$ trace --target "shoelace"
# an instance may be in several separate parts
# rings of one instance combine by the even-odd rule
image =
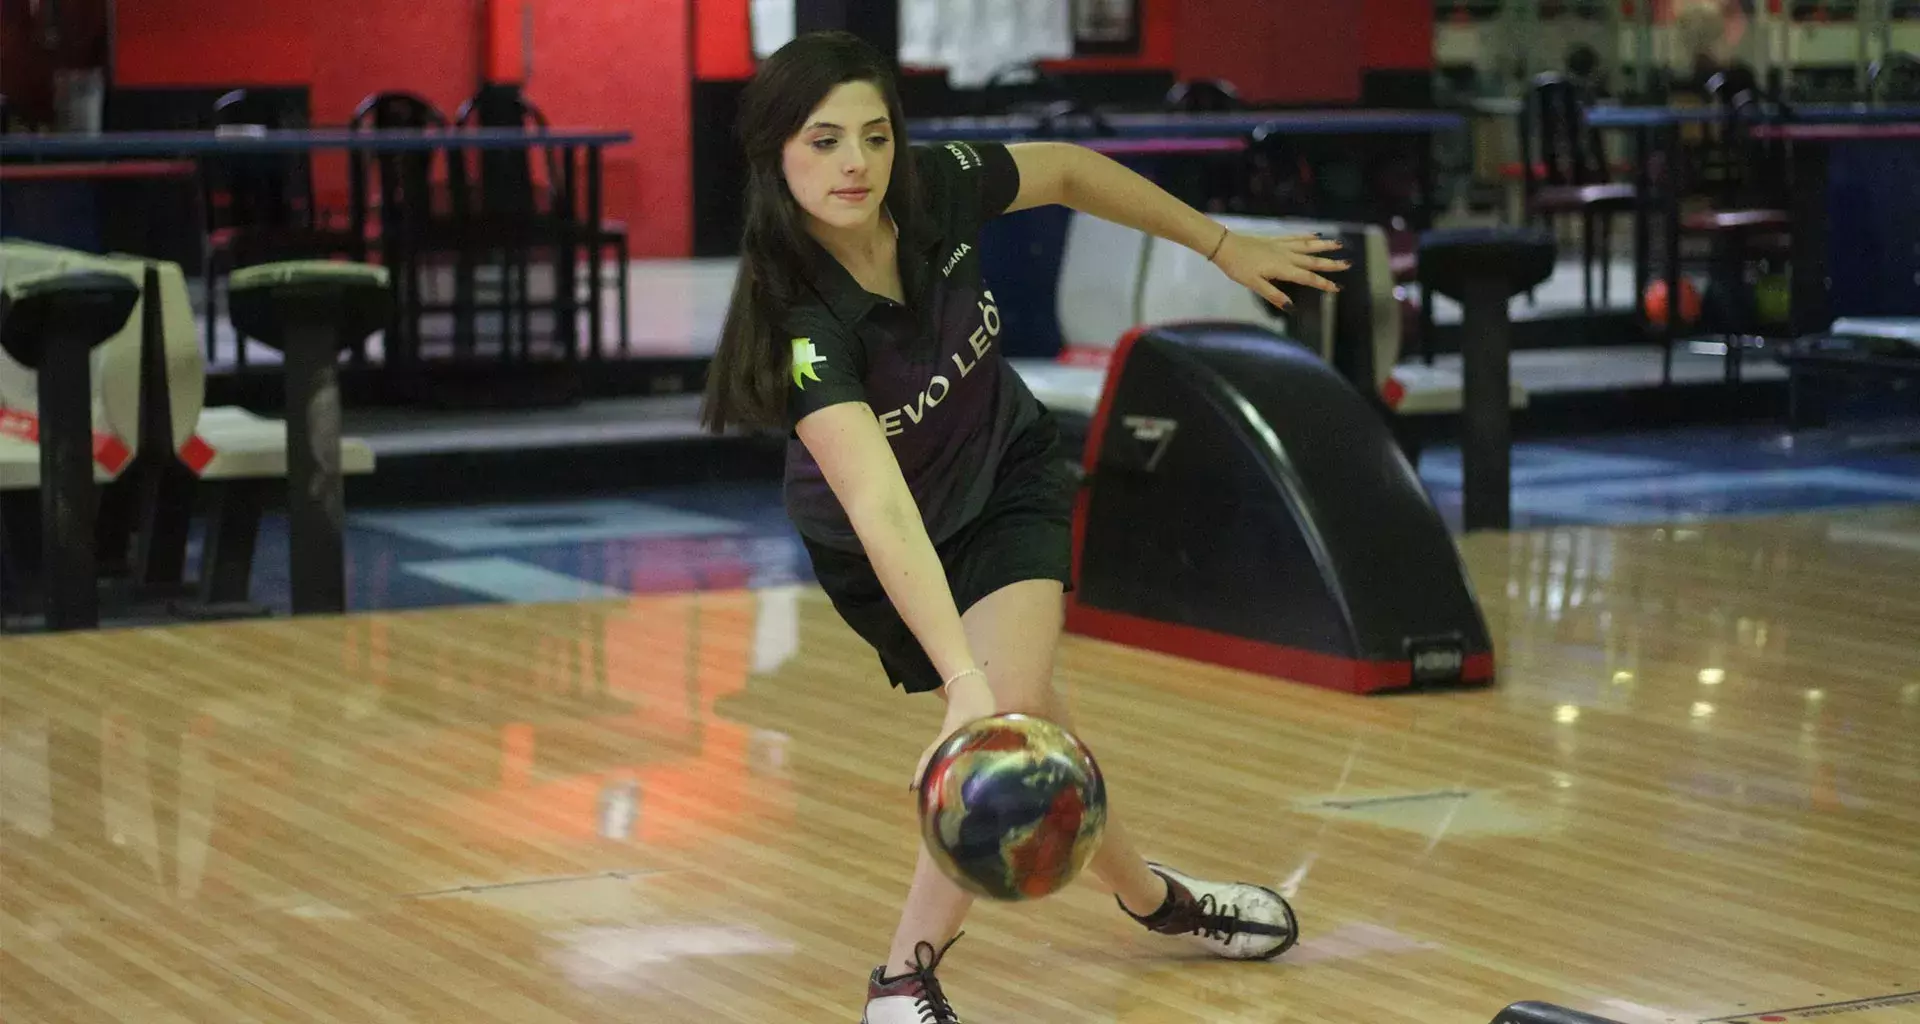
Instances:
[[[1240,910],[1236,904],[1229,910],[1209,893],[1198,896],[1196,902],[1197,914],[1193,931],[1206,937],[1230,943],[1238,934],[1240,923]]]
[[[934,972],[944,955],[963,933],[959,933],[937,950],[930,943],[923,940],[915,945],[915,971],[920,987],[918,1010],[924,1024],[962,1024],[943,992]]]

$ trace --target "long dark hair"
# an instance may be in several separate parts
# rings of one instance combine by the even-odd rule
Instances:
[[[904,116],[892,72],[874,47],[847,32],[831,31],[800,35],[766,59],[742,94],[735,132],[748,162],[748,176],[739,267],[717,350],[710,364],[701,417],[703,427],[716,434],[732,426],[785,428],[790,350],[780,332],[783,320],[806,288],[806,264],[811,245],[805,216],[783,178],[782,149],[804,127],[806,119],[834,88],[853,80],[873,83],[886,100],[895,148],[886,203],[898,221],[916,209],[917,185],[913,177]]]

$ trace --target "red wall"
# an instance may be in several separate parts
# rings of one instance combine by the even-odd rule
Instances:
[[[117,84],[311,83],[314,123],[342,125],[366,94],[400,88],[420,93],[451,116],[472,93],[481,73],[482,27],[473,0],[333,0],[321,5],[240,0],[146,0],[118,5]],[[675,140],[669,148],[628,145],[606,150],[604,187],[608,215],[629,220],[634,256],[683,256],[691,244],[685,199],[691,173],[683,153],[689,118],[686,0],[577,0],[571,4],[538,3],[535,7],[533,74],[526,91],[556,125],[628,129],[640,140]],[[324,198],[337,206],[345,202],[344,157],[335,154],[315,162]]]
[[[1361,0],[1362,44],[1360,66],[1364,68],[1430,69],[1433,64],[1434,5],[1432,0]]]
[[[187,85],[211,81],[296,82],[311,80],[316,64],[314,22],[317,12],[308,4],[278,5],[248,0],[150,0],[144,3],[116,4],[115,81],[122,85]]]
[[[1085,71],[1100,70],[1156,69],[1171,67],[1176,59],[1176,39],[1182,15],[1180,9],[1185,0],[1139,0],[1141,27],[1141,50],[1137,56],[1085,57],[1045,63],[1048,68]]]
[[[691,0],[694,20],[694,48],[695,78],[704,81],[742,80],[751,77],[755,68],[751,37],[750,0]]]
[[[1171,31],[1177,56],[1172,66],[1182,78],[1213,77],[1229,79],[1249,102],[1279,104],[1350,103],[1360,100],[1362,72],[1369,69],[1420,69],[1432,67],[1433,0],[1291,0],[1283,5],[1266,0],[1181,0]]]
[[[689,126],[692,79],[739,79],[752,74],[747,0],[576,0],[535,5],[533,73],[526,91],[557,125],[628,128],[637,142],[607,152],[605,190],[608,214],[629,220],[635,256],[683,256],[691,249]],[[420,92],[451,115],[478,81],[485,39],[475,0],[333,0],[319,5],[268,0],[144,0],[118,5],[116,77],[118,84],[311,83],[316,124],[341,124],[365,95],[385,88]],[[1360,73],[1366,67],[1422,68],[1431,65],[1432,0],[1141,0],[1143,51],[1139,56],[1054,62],[1061,69],[1171,68],[1183,77],[1228,77],[1251,101],[1265,103],[1351,102],[1358,98]],[[336,154],[317,162],[326,199],[344,203],[344,159]]]
[[[1432,0],[1292,0],[1284,5],[1267,0],[1141,0],[1142,48],[1138,56],[1083,58],[1045,63],[1057,70],[1119,70],[1137,68],[1170,68],[1183,77],[1228,78],[1251,102],[1284,104],[1356,102],[1360,95],[1360,75],[1363,68],[1430,68],[1433,24]],[[750,44],[749,0],[691,0],[695,9],[695,69],[701,80],[732,80],[750,77],[754,67]]]
[[[1218,77],[1231,82],[1246,101],[1265,104],[1348,103],[1358,101],[1361,34],[1351,18],[1355,0],[1291,0],[1283,5],[1264,0],[1182,0],[1177,12],[1175,70],[1183,78]]]

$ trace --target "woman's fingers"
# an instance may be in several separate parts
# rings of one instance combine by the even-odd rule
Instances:
[[[1292,300],[1287,297],[1284,292],[1271,281],[1264,279],[1259,279],[1253,289],[1269,302],[1279,309],[1289,309],[1292,305]]]

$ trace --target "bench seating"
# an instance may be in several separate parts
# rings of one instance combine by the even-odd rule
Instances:
[[[0,242],[0,276],[72,269],[104,270],[124,274],[145,288],[148,267],[156,270],[161,327],[159,341],[166,371],[166,392],[175,461],[166,468],[188,485],[159,492],[168,495],[166,507],[137,511],[126,525],[134,529],[141,521],[184,546],[195,499],[203,499],[209,530],[224,538],[203,548],[198,597],[209,605],[233,606],[246,603],[255,531],[266,504],[284,496],[287,424],[238,407],[205,407],[207,368],[198,341],[184,277],[177,263],[118,255],[101,256],[9,238]],[[140,453],[141,365],[146,303],[155,297],[144,293],[124,329],[95,351],[93,368],[95,434],[119,439],[128,453]],[[0,435],[0,492],[36,491],[41,483],[38,445],[17,437]],[[0,352],[0,409],[32,414],[37,410],[37,375]],[[139,464],[137,457],[119,464],[95,462],[95,481],[105,487],[103,501],[126,500],[133,481],[121,479]],[[375,454],[363,438],[343,437],[340,464],[344,475],[363,476],[375,472]],[[164,589],[184,584],[175,578],[135,581]],[[174,565],[184,560],[183,551],[159,560]],[[14,501],[9,507],[25,512],[32,504]]]

